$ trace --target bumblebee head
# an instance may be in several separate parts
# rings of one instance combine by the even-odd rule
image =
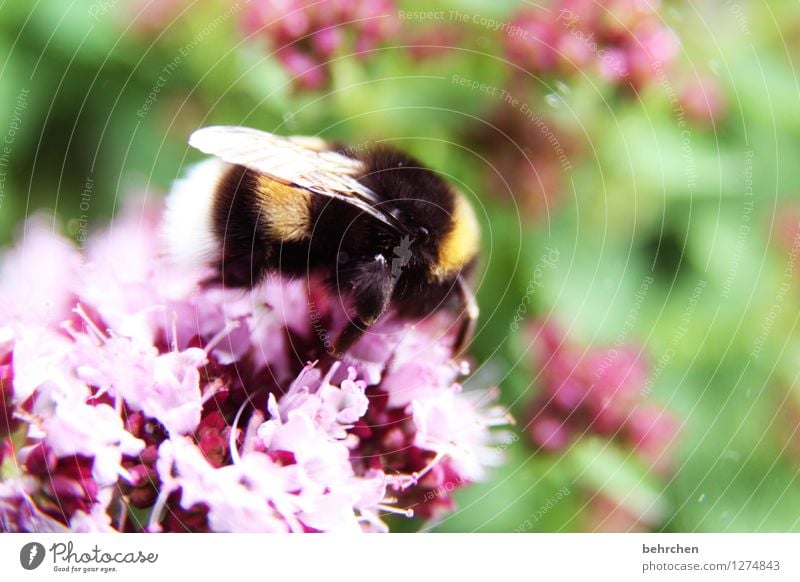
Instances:
[[[404,239],[409,248],[409,263],[417,272],[422,271],[430,282],[443,282],[457,275],[463,267],[472,262],[478,252],[479,238],[479,224],[472,208],[464,195],[454,189],[438,174],[403,152],[389,148],[380,148],[370,152],[363,160],[368,170],[360,180],[381,198],[380,210],[392,216],[399,227],[393,252],[399,247],[404,253]]]
[[[470,204],[462,194],[448,188],[437,200],[415,198],[397,201],[394,213],[402,227],[401,231],[395,235],[389,255],[396,261],[400,261],[403,267],[421,275],[430,282],[442,282],[452,279],[467,265],[472,262],[478,251],[480,231],[478,221]]]

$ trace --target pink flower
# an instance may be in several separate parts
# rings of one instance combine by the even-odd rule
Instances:
[[[558,60],[557,45],[560,35],[558,30],[553,24],[553,19],[552,15],[539,11],[519,11],[509,25],[524,30],[524,34],[509,35],[505,40],[505,46],[506,52],[511,61],[531,72],[536,73],[551,70]]]
[[[45,327],[32,327],[24,325],[15,325],[6,329],[12,336],[13,393],[12,397],[14,402],[19,405],[26,401],[40,386],[45,386],[49,393],[57,391],[67,397],[75,391],[84,391],[84,387],[73,379],[67,371],[69,363],[71,345],[67,338]]]
[[[180,490],[180,505],[186,510],[199,503],[207,508],[209,525],[213,531],[252,532],[288,531],[287,517],[289,521],[297,510],[295,498],[288,490],[293,485],[291,477],[292,470],[277,465],[264,455],[247,456],[238,463],[220,468],[210,465],[198,447],[185,437],[178,437],[163,442],[159,448],[159,454],[156,466],[162,482],[161,498],[154,511],[151,521],[151,528],[156,529],[160,511],[169,494]]]
[[[635,90],[658,80],[658,69],[668,70],[677,57],[680,45],[676,35],[664,22],[659,13],[660,3],[635,0],[615,0],[603,3],[581,0],[556,0],[547,10],[539,8],[521,8],[512,21],[524,34],[509,35],[504,41],[509,58],[526,71],[537,74],[546,73],[556,75],[561,79],[580,76],[588,70],[594,71],[610,83]]]
[[[443,390],[425,399],[415,400],[412,404],[411,409],[417,430],[414,444],[419,447],[449,458],[449,465],[456,473],[471,481],[480,480],[485,477],[485,467],[499,464],[502,458],[496,446],[507,435],[497,432],[491,433],[486,430],[486,426],[508,424],[508,418],[503,410],[499,408],[492,409],[489,414],[478,412],[481,410],[469,396],[462,393],[455,386],[448,390]]]
[[[264,36],[296,87],[314,90],[323,88],[330,82],[331,74],[330,64],[337,54],[358,53],[362,56],[372,50],[382,42],[393,37],[398,27],[396,6],[392,0],[256,0],[248,4],[243,13],[243,27],[248,34]]]
[[[114,484],[124,471],[120,464],[123,454],[130,456],[138,454],[144,447],[144,443],[124,430],[122,421],[118,413],[107,404],[90,405],[77,400],[59,403],[53,411],[52,416],[43,422],[41,429],[45,435],[44,441],[57,458],[79,455],[94,458],[92,475],[98,486],[102,487]]]
[[[727,109],[728,105],[723,91],[717,78],[710,75],[703,75],[686,83],[681,90],[680,95],[681,103],[691,119],[700,124],[709,125],[720,123]]]
[[[28,306],[24,296],[0,279],[0,288],[9,295],[0,325],[0,379],[3,399],[0,411],[0,467],[17,467],[15,474],[0,473],[0,524],[4,531],[386,531],[382,516],[388,512],[427,517],[453,506],[449,493],[424,506],[418,506],[425,493],[447,481],[461,485],[484,476],[487,467],[501,461],[494,445],[502,436],[492,428],[507,421],[500,407],[486,405],[486,395],[462,394],[456,381],[467,372],[465,364],[452,362],[452,317],[444,314],[417,325],[395,319],[380,323],[338,363],[324,370],[311,363],[327,353],[320,326],[333,338],[345,321],[339,305],[313,286],[273,279],[249,292],[203,285],[204,269],[180,269],[163,261],[160,209],[149,204],[132,205],[103,233],[88,241],[85,263],[59,236],[40,230],[33,239],[34,249],[58,252],[63,264],[50,266],[48,256],[26,255],[21,247],[8,254],[4,274],[17,277],[23,265],[31,281],[43,280],[39,268],[61,269],[48,292]],[[127,507],[150,513],[146,525],[128,519]]]
[[[78,251],[65,240],[53,233],[53,222],[37,215],[26,223],[23,235],[23,244],[6,255],[0,274],[0,296],[4,297],[0,305],[0,322],[6,323],[23,321],[33,325],[50,325],[57,324],[70,317],[70,311],[75,299],[73,291],[77,282],[82,258]]]
[[[530,426],[530,435],[533,441],[543,449],[549,451],[557,451],[566,448],[570,443],[572,439],[569,429],[561,418],[551,416],[548,414],[540,414]]]
[[[112,496],[112,491],[108,488],[103,490],[99,497],[101,497],[98,503],[94,504],[88,512],[80,509],[75,512],[71,518],[69,524],[70,531],[77,533],[111,533],[116,531],[112,525],[110,517],[107,510]]]
[[[541,368],[541,392],[530,405],[528,431],[530,439],[542,449],[552,451],[564,449],[577,439],[592,434],[615,440],[629,446],[659,469],[668,469],[670,458],[668,451],[675,437],[678,426],[672,414],[655,405],[645,403],[645,396],[642,391],[647,382],[648,368],[640,351],[629,346],[610,349],[598,348],[585,349],[573,345],[552,323],[532,325],[529,337],[537,355],[536,361]]]

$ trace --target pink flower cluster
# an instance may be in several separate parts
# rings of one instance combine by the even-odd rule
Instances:
[[[244,30],[251,35],[265,35],[279,60],[292,77],[296,86],[309,89],[318,89],[327,85],[330,80],[330,61],[347,46],[349,50],[363,56],[393,35],[398,30],[397,12],[393,0],[255,0],[247,5],[243,18]]]
[[[425,495],[450,483],[464,484],[483,477],[487,466],[499,463],[503,432],[490,429],[507,421],[503,409],[490,403],[492,393],[462,393],[456,380],[466,372],[466,364],[452,361],[450,316],[444,314],[413,326],[404,321],[387,321],[364,338],[343,361],[325,367],[308,363],[325,354],[320,325],[330,326],[332,337],[344,319],[336,300],[299,282],[270,281],[251,292],[204,286],[206,273],[179,271],[164,259],[160,237],[161,209],[143,204],[129,209],[105,231],[90,238],[84,255],[38,220],[28,221],[20,244],[4,257],[0,285],[0,531],[385,531],[384,516],[393,513],[430,517],[451,506],[450,486],[446,495]],[[312,306],[319,317],[312,326],[309,314]]]
[[[611,439],[631,447],[656,468],[667,468],[670,460],[667,450],[676,436],[678,425],[675,418],[658,405],[645,403],[647,396],[644,392],[647,383],[648,369],[640,352],[632,348],[584,348],[569,344],[563,335],[552,323],[533,325],[530,335],[537,353],[537,362],[541,371],[539,378],[541,393],[531,404],[529,412],[528,435],[537,446],[550,451],[561,450],[567,447],[576,439],[592,434]]]
[[[506,52],[510,59],[531,73],[549,73],[565,76],[575,76],[586,70],[591,70],[612,83],[637,89],[658,79],[659,71],[667,69],[678,54],[679,40],[659,15],[659,0],[610,0],[602,3],[595,0],[555,0],[547,9],[522,9],[510,24],[525,33],[506,36]]]

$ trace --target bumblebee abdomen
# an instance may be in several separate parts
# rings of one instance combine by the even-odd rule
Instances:
[[[267,272],[273,271],[292,276],[300,275],[309,269],[309,244],[313,227],[311,194],[306,190],[288,185],[241,166],[231,166],[230,170],[220,179],[213,207],[213,223],[217,240],[222,251],[220,269],[223,280],[228,285],[252,286],[259,282]]]
[[[270,271],[293,275],[303,274],[309,267],[308,250],[312,227],[311,195],[308,191],[293,187],[241,166],[209,159],[192,168],[184,179],[177,182],[170,197],[165,233],[170,254],[176,262],[191,266],[211,263],[217,270],[217,279],[226,285],[248,287],[256,285]]]
[[[312,229],[311,202],[311,194],[306,190],[290,186],[261,175],[256,177],[255,184],[255,194],[261,205],[262,224],[268,236],[273,239],[284,242],[296,242],[306,240],[310,237]]]
[[[297,242],[309,239],[312,225],[311,210],[311,195],[308,191],[285,184],[241,166],[231,166],[218,185],[214,203],[214,223],[218,239],[222,241],[230,237],[256,239],[273,242]]]

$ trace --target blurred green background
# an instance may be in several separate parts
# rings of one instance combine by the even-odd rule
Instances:
[[[654,2],[654,20],[680,42],[662,78],[654,65],[634,85],[604,76],[593,66],[533,66],[509,53],[520,11],[554,11],[553,2],[538,8],[507,1],[382,2],[389,26],[364,53],[352,54],[363,31],[344,21],[321,82],[299,80],[272,49],[286,39],[257,11],[270,2],[105,0],[14,2],[0,4],[0,240],[9,245],[27,213],[54,210],[60,227],[79,244],[84,232],[99,231],[128,196],[164,197],[174,179],[201,156],[185,144],[189,132],[209,123],[246,125],[281,134],[311,134],[353,143],[387,142],[410,151],[461,187],[477,206],[484,231],[483,265],[477,288],[482,317],[472,351],[480,365],[473,384],[498,383],[518,422],[506,449],[508,460],[489,480],[458,492],[459,510],[427,526],[437,531],[800,531],[800,416],[797,235],[800,230],[800,88],[793,61],[800,47],[800,12],[797,2]],[[528,406],[542,388],[529,338],[512,324],[525,294],[531,295],[519,329],[534,319],[558,322],[577,346],[637,345],[649,362],[652,389],[642,396],[668,409],[679,421],[667,469],[656,470],[618,442],[586,436],[559,452],[538,451],[526,434]],[[304,36],[297,44],[310,54],[326,50]],[[557,249],[558,260],[537,269],[548,249]],[[304,9],[307,2],[285,2],[285,12]],[[605,44],[622,42],[606,29]]]

